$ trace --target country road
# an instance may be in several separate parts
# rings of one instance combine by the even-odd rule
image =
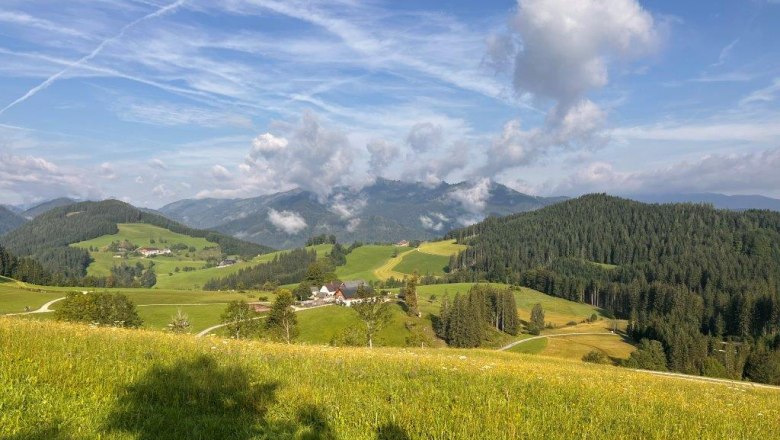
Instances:
[[[529,341],[553,337],[580,336],[590,335],[591,336],[614,336],[623,337],[618,333],[590,332],[580,332],[576,333],[565,333],[557,334],[541,335],[513,342],[502,347],[497,350],[504,351],[509,349],[515,346]]]
[[[208,328],[196,334],[196,337],[202,337],[207,335],[215,330],[224,327],[228,324],[219,324]],[[318,306],[311,307],[307,307],[303,308],[293,307],[294,311],[296,312],[331,306],[335,304],[326,304]],[[263,319],[267,316],[259,316],[261,317],[251,318],[251,320]]]
[[[65,297],[61,297],[53,300],[46,303],[36,310],[27,312],[15,313],[7,314],[4,316],[13,316],[33,314],[46,313],[54,312],[49,308],[54,304],[65,299]]]

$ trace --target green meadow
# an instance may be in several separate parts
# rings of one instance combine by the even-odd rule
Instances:
[[[82,438],[125,439],[262,439],[266,438],[383,439],[651,438],[656,439],[775,438],[780,429],[780,391],[746,385],[705,382],[655,375],[619,368],[529,355],[480,350],[385,348],[343,348],[233,340],[217,337],[201,338],[140,330],[126,330],[0,317],[0,434],[1,439],[59,439]]]

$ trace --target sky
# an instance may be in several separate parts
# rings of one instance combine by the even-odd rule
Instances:
[[[177,0],[3,0],[0,10],[0,204],[29,204],[61,196],[89,199],[116,198],[141,206],[156,207],[184,198],[251,197],[296,188],[309,189],[325,201],[338,186],[362,187],[378,177],[428,183],[469,181],[477,198],[495,181],[532,195],[554,195],[710,192],[780,196],[780,0],[681,1],[593,0],[394,0]]]

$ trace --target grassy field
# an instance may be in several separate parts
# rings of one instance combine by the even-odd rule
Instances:
[[[299,311],[297,316],[299,324],[300,334],[297,342],[312,344],[328,345],[335,336],[351,327],[359,327],[361,322],[354,311],[347,307],[337,306],[329,306],[310,310]],[[404,322],[409,319],[400,306],[395,303],[392,307],[392,315],[391,322],[377,336],[375,344],[381,346],[392,346],[401,347],[405,345],[406,338],[410,333],[404,326]]]
[[[432,275],[436,276],[443,275],[445,267],[449,264],[449,256],[444,256],[424,253],[421,251],[415,251],[405,254],[399,263],[392,268],[398,273],[409,274],[416,272],[421,275]]]
[[[0,439],[56,439],[79,438],[128,439],[258,439],[263,438],[394,439],[639,438],[672,439],[775,438],[780,429],[780,391],[743,386],[696,382],[677,378],[655,376],[614,367],[570,362],[539,356],[471,350],[337,348],[236,341],[215,337],[199,339],[156,332],[111,329],[0,317]]]
[[[510,352],[517,353],[534,354],[538,354],[544,351],[548,344],[548,340],[546,337],[541,339],[535,339],[526,343],[520,344],[515,346],[508,350]],[[528,334],[527,337],[531,337]]]
[[[366,281],[379,280],[374,271],[382,266],[392,257],[394,250],[402,252],[408,249],[404,248],[397,248],[391,245],[365,245],[355,249],[347,255],[347,265],[336,267],[336,274],[342,280],[362,280]]]
[[[419,251],[424,253],[448,257],[455,255],[466,249],[467,245],[456,244],[454,239],[452,240],[445,240],[433,242],[425,242],[420,244]]]
[[[14,281],[4,278],[0,278],[0,314],[15,313],[20,313],[25,312],[25,306],[33,310],[37,309],[49,301],[59,298],[63,296],[63,292],[37,292],[33,290],[26,290]]]

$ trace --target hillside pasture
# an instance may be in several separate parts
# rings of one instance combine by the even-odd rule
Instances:
[[[0,437],[10,439],[35,438],[102,438],[107,439],[194,438],[227,438],[243,440],[258,438],[320,438],[357,440],[383,438],[488,438],[497,440],[523,438],[569,439],[574,438],[774,438],[780,430],[780,391],[737,384],[708,383],[544,357],[479,350],[393,349],[340,348],[237,341],[216,337],[202,338],[145,331],[97,328],[79,325],[0,318],[0,408]]]
[[[342,280],[354,280],[375,281],[379,279],[374,271],[383,266],[392,256],[394,251],[398,252],[402,252],[408,249],[402,247],[400,248],[390,245],[363,245],[351,251],[346,257],[347,263],[336,268],[336,275]]]
[[[428,254],[443,256],[448,257],[458,254],[467,248],[467,245],[457,244],[455,239],[450,240],[445,240],[430,242],[424,242],[418,247],[419,251]]]
[[[421,251],[413,251],[403,255],[401,261],[392,269],[396,272],[404,274],[412,274],[416,272],[420,275],[431,275],[436,276],[443,275],[446,267],[449,263],[449,257],[445,256],[424,253]]]

